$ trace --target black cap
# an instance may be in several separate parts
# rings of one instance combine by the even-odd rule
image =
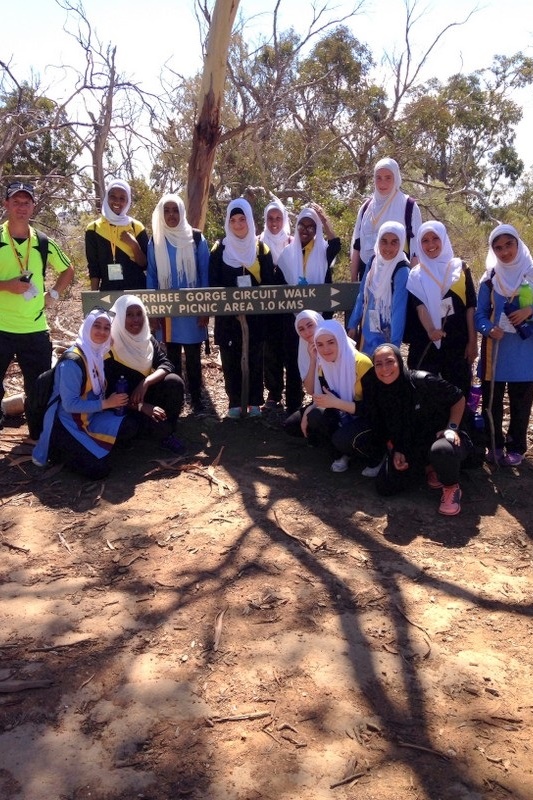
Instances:
[[[34,203],[35,201],[35,191],[33,185],[26,183],[18,181],[9,183],[6,189],[6,200],[9,199],[17,193],[20,192],[24,192],[28,194],[31,198]]]

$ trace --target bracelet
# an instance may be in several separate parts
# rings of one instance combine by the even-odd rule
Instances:
[[[138,413],[139,412],[141,412],[143,407],[143,402],[139,402],[137,406]]]

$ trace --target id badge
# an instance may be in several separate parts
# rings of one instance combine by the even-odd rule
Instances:
[[[381,333],[381,326],[380,313],[375,309],[369,310],[369,328],[372,333]]]
[[[39,295],[39,291],[36,285],[32,283],[30,283],[27,290],[23,294],[24,299],[27,301],[33,300],[35,298]]]
[[[451,297],[441,299],[441,319],[444,319],[453,315],[454,314],[453,301]]]
[[[123,280],[123,273],[122,264],[113,263],[107,265],[108,276],[108,280],[113,281],[119,281]]]
[[[499,320],[497,324],[504,332],[509,333],[516,333],[517,331],[504,312],[501,312]]]
[[[237,277],[237,286],[241,288],[251,287],[252,283],[251,282],[251,276],[249,275],[240,275],[238,276]]]

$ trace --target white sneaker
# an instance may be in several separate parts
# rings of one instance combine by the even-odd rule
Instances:
[[[381,463],[379,466],[373,467],[368,466],[363,469],[361,473],[362,476],[369,478],[375,478],[378,474],[381,468]]]
[[[333,462],[331,466],[331,471],[336,473],[340,473],[346,471],[349,466],[349,460],[350,462],[349,456],[343,455],[338,459]]]

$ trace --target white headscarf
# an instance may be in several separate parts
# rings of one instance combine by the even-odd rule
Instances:
[[[513,225],[503,224],[495,228],[489,236],[489,248],[486,260],[486,271],[481,280],[486,281],[491,277],[494,269],[494,282],[498,293],[509,298],[514,296],[522,283],[527,282],[533,287],[533,260],[529,249],[521,239]],[[517,256],[511,263],[506,264],[499,260],[492,246],[495,239],[500,236],[506,234],[515,238],[518,244]]]
[[[367,264],[376,240],[378,230],[382,223],[388,220],[405,221],[405,209],[408,196],[400,190],[401,182],[401,176],[398,163],[393,158],[383,158],[377,162],[374,168],[374,191],[360,224],[360,229],[357,233],[357,223],[354,231],[352,246],[356,237],[361,239],[361,258]],[[387,169],[391,171],[394,177],[394,184],[390,193],[384,196],[379,193],[376,187],[376,174],[381,169]]]
[[[311,208],[305,208],[298,214],[293,241],[284,249],[279,258],[278,265],[282,271],[288,285],[298,285],[299,279],[304,277],[309,284],[320,284],[324,283],[328,266],[326,254],[328,245],[323,236],[323,225],[317,213]],[[316,226],[316,233],[313,246],[308,259],[304,276],[302,245],[298,228],[298,224],[304,217],[312,219]]]
[[[105,356],[111,347],[111,333],[106,341],[101,344],[96,344],[91,338],[91,330],[95,321],[100,318],[103,318],[110,322],[112,321],[110,316],[106,311],[99,309],[95,309],[89,312],[80,327],[78,335],[75,344],[82,351],[86,359],[88,368],[88,374],[94,394],[98,396],[103,396],[106,385],[103,363]]]
[[[307,375],[310,365],[310,358],[308,348],[308,343],[299,334],[298,364],[300,375],[303,380]],[[321,314],[313,310],[306,309],[297,314],[295,318],[295,328],[298,334],[298,323],[305,319],[309,319],[313,321],[317,328],[323,324],[324,320]],[[315,372],[315,378],[314,393],[320,393],[320,385],[318,380],[318,376]]]
[[[329,388],[337,394],[344,401],[353,401],[356,378],[356,345],[347,335],[342,325],[337,320],[329,320],[323,322],[315,332],[314,339],[316,345],[318,337],[324,334],[334,336],[337,342],[338,354],[334,362],[324,361],[318,353],[318,362]]]
[[[274,264],[277,264],[282,251],[289,242],[290,238],[290,227],[288,213],[284,205],[279,199],[276,198],[266,206],[264,210],[264,229],[258,238],[265,243],[271,251]],[[269,211],[274,209],[279,210],[283,217],[283,226],[277,234],[273,234],[267,227],[267,216]]]
[[[441,302],[453,283],[457,281],[461,275],[462,265],[461,258],[454,258],[452,246],[445,227],[440,221],[428,221],[419,228],[416,238],[416,251],[420,262],[410,270],[407,282],[407,289],[424,303],[436,329],[440,329],[442,325],[442,317]],[[441,254],[436,258],[429,258],[424,252],[421,245],[422,238],[429,231],[434,232],[439,238],[442,244]],[[433,342],[435,346],[440,350],[441,340]]]
[[[176,249],[175,256],[176,267],[180,286],[190,288],[196,287],[197,281],[197,272],[193,231],[187,219],[183,200],[177,194],[166,194],[160,200],[156,206],[152,215],[152,234],[159,289],[168,289],[172,287],[171,267],[167,241]],[[171,227],[166,224],[164,217],[164,205],[171,202],[178,206],[179,222],[177,226]]]
[[[379,229],[374,251],[375,256],[366,279],[364,293],[365,307],[368,303],[369,292],[374,296],[375,307],[383,320],[390,323],[391,319],[392,293],[392,276],[397,264],[405,260],[404,248],[406,236],[405,227],[402,223],[394,221],[386,221]],[[386,260],[381,256],[379,245],[381,238],[388,233],[392,233],[398,237],[400,244],[398,253],[392,260]]]
[[[133,295],[124,294],[118,298],[112,308],[116,315],[112,322],[112,352],[116,359],[124,365],[145,375],[149,374],[152,368],[153,356],[154,352],[146,310],[140,298]],[[126,329],[126,315],[127,309],[132,306],[139,306],[142,310],[144,319],[143,326],[139,334],[131,334]]]
[[[127,226],[131,225],[132,219],[127,213],[131,205],[131,189],[128,183],[119,179],[112,180],[107,186],[102,206],[102,214],[112,225],[119,226]],[[128,199],[125,207],[120,215],[115,214],[109,206],[108,197],[109,193],[112,188],[119,188],[126,193]]]
[[[250,267],[254,264],[257,258],[257,241],[255,231],[255,224],[251,207],[247,200],[241,197],[230,202],[226,210],[225,231],[226,235],[222,241],[224,245],[223,262],[228,265],[235,268]],[[246,221],[248,225],[248,231],[246,237],[242,239],[238,238],[231,230],[229,222],[233,209],[239,209],[242,214],[246,217]]]

